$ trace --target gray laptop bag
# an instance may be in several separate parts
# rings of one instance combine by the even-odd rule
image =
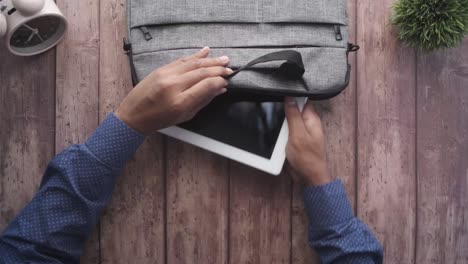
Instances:
[[[348,43],[347,9],[346,0],[127,0],[127,17],[129,40],[124,39],[124,48],[129,58],[134,85],[157,68],[184,56],[194,53],[204,46],[211,46],[211,56],[227,55],[230,59],[229,67],[236,71],[230,76],[227,96],[235,97],[241,100],[279,100],[285,96],[302,96],[314,99],[327,99],[337,95],[347,87],[350,75],[350,67],[348,63],[348,52],[359,50],[358,46]]]

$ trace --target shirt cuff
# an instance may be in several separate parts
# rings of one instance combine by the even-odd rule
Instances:
[[[124,167],[127,161],[131,159],[140,145],[142,144],[145,139],[143,135],[128,126],[113,113],[110,113],[104,120],[87,141],[84,145],[85,145],[92,154],[101,162],[105,164],[105,165],[114,169],[120,169]]]
[[[349,202],[344,188],[340,180],[335,180],[323,186],[307,187],[304,191],[304,199],[306,211],[308,215],[311,228],[315,229],[319,229],[332,226],[338,224],[348,221],[355,217]]]

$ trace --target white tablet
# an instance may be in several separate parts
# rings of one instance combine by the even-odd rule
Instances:
[[[288,128],[284,113],[284,107],[282,102],[269,102],[265,103],[251,102],[241,102],[229,103],[215,100],[202,110],[190,121],[180,125],[160,130],[162,133],[231,159],[277,176],[281,172],[285,159],[285,148],[288,137]],[[306,101],[306,98],[298,98],[298,103],[301,109]]]

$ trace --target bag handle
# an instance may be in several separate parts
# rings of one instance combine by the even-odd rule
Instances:
[[[232,78],[240,72],[253,66],[257,64],[273,61],[286,61],[279,68],[277,73],[286,77],[289,79],[296,80],[301,79],[305,71],[301,53],[293,50],[284,50],[281,51],[270,53],[255,59],[250,62],[244,66],[236,70],[224,78],[228,79]]]

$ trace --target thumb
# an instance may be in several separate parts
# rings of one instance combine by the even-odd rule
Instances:
[[[309,133],[313,133],[316,129],[321,128],[321,123],[320,118],[314,108],[312,101],[308,101],[304,107],[302,112],[302,116],[305,128]]]
[[[285,100],[285,114],[287,119],[289,130],[290,135],[294,134],[299,133],[305,129],[304,123],[302,119],[301,113],[297,104],[297,102],[295,98],[290,97],[286,97]]]

